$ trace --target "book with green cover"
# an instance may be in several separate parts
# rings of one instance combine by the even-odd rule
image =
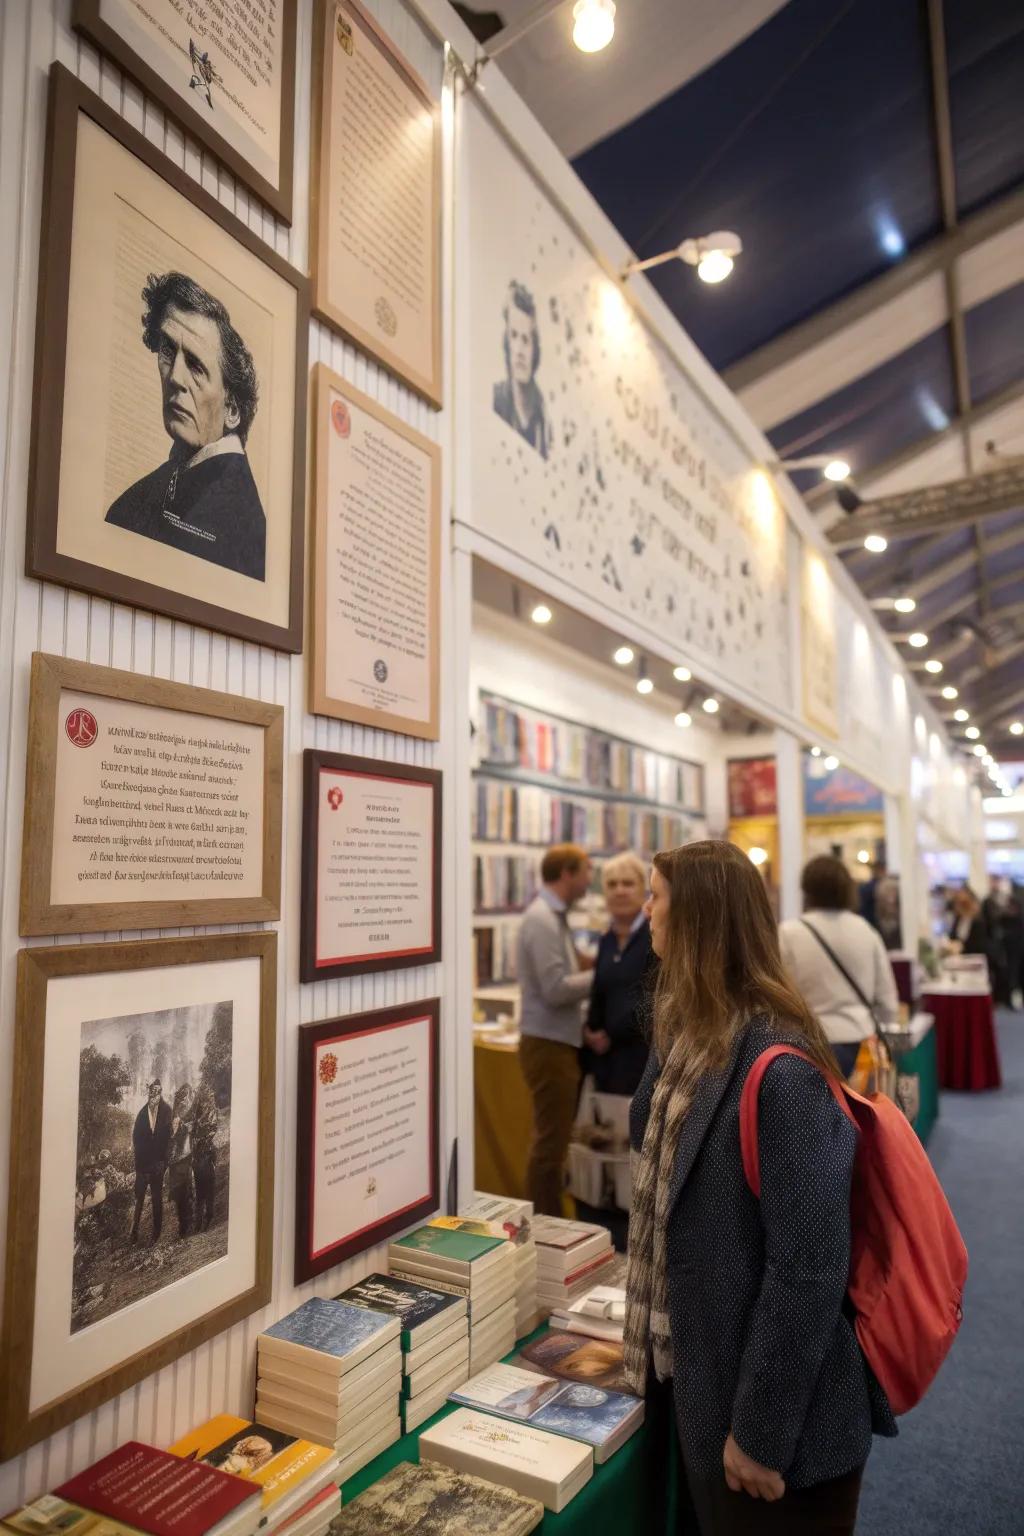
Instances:
[[[469,1265],[502,1246],[506,1239],[430,1226],[423,1226],[392,1243],[392,1248],[430,1255],[457,1265]]]

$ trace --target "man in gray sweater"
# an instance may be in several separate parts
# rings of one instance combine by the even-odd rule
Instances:
[[[591,991],[593,962],[578,958],[568,923],[568,909],[586,893],[591,880],[591,864],[586,851],[574,844],[561,844],[548,849],[541,864],[542,888],[524,914],[518,937],[518,976],[521,989],[520,1065],[533,1102],[533,1137],[527,1170],[527,1194],[539,1214],[560,1215],[566,1157],[576,1110],[580,1076],[578,1051],[581,1043],[584,1004]]]

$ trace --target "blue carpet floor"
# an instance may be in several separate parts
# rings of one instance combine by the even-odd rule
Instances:
[[[857,1533],[867,1536],[1024,1536],[1024,1015],[1001,1014],[999,1024],[1004,1087],[990,1094],[942,1094],[941,1114],[928,1149],[967,1244],[970,1260],[964,1322],[954,1348],[927,1399],[901,1422],[901,1436],[891,1441],[876,1439],[866,1473]]]

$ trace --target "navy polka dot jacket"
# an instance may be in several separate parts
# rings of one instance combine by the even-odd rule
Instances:
[[[693,1473],[710,1478],[719,1471],[729,1430],[747,1456],[783,1474],[788,1486],[800,1488],[843,1475],[865,1463],[874,1433],[894,1435],[897,1427],[884,1396],[865,1362],[844,1306],[850,1254],[849,1195],[857,1135],[818,1069],[794,1057],[779,1057],[767,1070],[759,1094],[760,1203],[745,1182],[740,1150],[739,1107],[744,1080],[757,1055],[780,1038],[765,1018],[756,1018],[739,1034],[727,1069],[702,1080],[680,1133],[670,1194],[666,1260],[674,1367],[673,1391],[680,1438]],[[641,1147],[660,1066],[653,1050],[631,1108],[631,1138],[636,1151]]]

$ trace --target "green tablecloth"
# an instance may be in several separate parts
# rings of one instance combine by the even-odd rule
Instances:
[[[888,1038],[896,1040],[897,1069],[900,1075],[916,1080],[917,1113],[911,1118],[913,1126],[922,1143],[926,1144],[939,1113],[939,1096],[936,1037],[933,1020],[928,1015],[916,1014],[912,1022],[906,1042],[901,1046],[897,1034]]]
[[[595,1468],[593,1478],[559,1515],[547,1511],[539,1529],[545,1536],[632,1536],[633,1532],[656,1536],[660,1530],[675,1530],[674,1517],[677,1462],[671,1446],[656,1445],[645,1424],[605,1465]],[[456,1405],[448,1405],[418,1429],[403,1437],[342,1486],[343,1507],[402,1460],[419,1463],[418,1436],[453,1410]],[[531,1340],[545,1331],[543,1327],[529,1336]],[[666,1519],[666,1507],[672,1511],[671,1522]]]

